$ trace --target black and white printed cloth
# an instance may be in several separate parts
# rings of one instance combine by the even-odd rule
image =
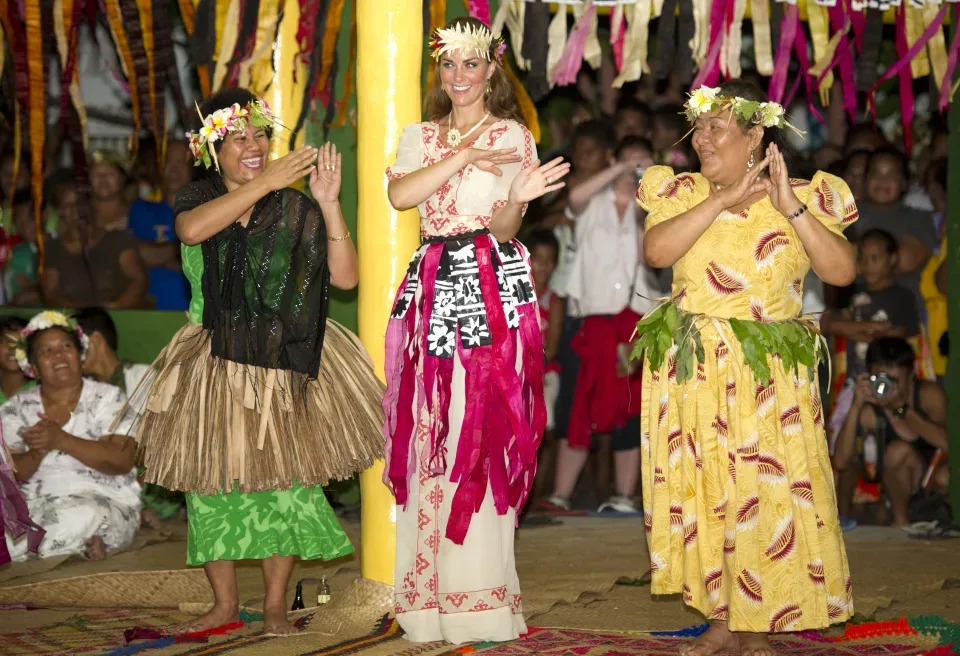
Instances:
[[[519,326],[518,307],[536,301],[526,250],[516,241],[501,244],[486,236],[465,235],[438,242],[429,242],[423,245],[412,258],[403,291],[396,303],[391,318],[400,319],[414,306],[423,273],[421,269],[424,257],[430,248],[443,248],[437,270],[428,331],[427,353],[436,357],[452,358],[457,344],[457,336],[465,349],[493,344],[480,282],[479,268],[476,253],[477,244],[489,240],[491,255],[490,259],[497,278],[500,301],[505,313],[509,330],[516,330]]]

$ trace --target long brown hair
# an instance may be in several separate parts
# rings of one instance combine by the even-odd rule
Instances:
[[[489,53],[490,61],[494,63],[495,69],[489,81],[490,91],[484,94],[485,108],[494,116],[501,119],[512,119],[524,125],[523,117],[518,105],[513,86],[502,66],[497,60],[496,42],[494,42]],[[424,102],[424,114],[428,120],[437,121],[452,112],[452,103],[442,86],[440,75],[441,58],[436,64],[434,71],[434,83]],[[489,30],[489,26],[476,18],[468,16],[453,18],[445,27],[445,30],[458,25]]]

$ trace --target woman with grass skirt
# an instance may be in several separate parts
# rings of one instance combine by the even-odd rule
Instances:
[[[239,618],[235,560],[260,559],[265,582],[264,633],[287,634],[296,630],[287,622],[285,592],[295,558],[331,560],[353,552],[320,487],[332,478],[345,478],[368,466],[382,451],[382,385],[376,380],[368,357],[355,336],[327,318],[329,286],[348,290],[357,284],[357,256],[338,203],[342,164],[334,146],[304,147],[268,163],[269,140],[276,123],[266,104],[244,89],[224,89],[200,105],[203,125],[188,136],[192,153],[211,175],[182,189],[175,202],[176,229],[183,246],[183,269],[191,284],[190,321],[166,347],[130,401],[141,417],[139,440],[148,482],[187,492],[188,565],[203,565],[214,592],[215,608],[185,628],[193,632],[226,624]],[[289,187],[307,175],[313,200]]]

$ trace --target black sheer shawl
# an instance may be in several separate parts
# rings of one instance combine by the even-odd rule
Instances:
[[[269,194],[256,203],[247,227],[235,223],[202,243],[203,263],[202,291],[204,300],[203,327],[209,332],[212,356],[242,364],[300,372],[313,379],[318,376],[328,309],[330,276],[327,264],[327,241],[324,221],[316,205],[301,192],[287,188]],[[174,209],[176,215],[191,210],[228,192],[220,176],[190,183],[178,193]]]

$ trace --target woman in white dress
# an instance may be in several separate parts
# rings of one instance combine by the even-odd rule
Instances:
[[[409,640],[462,642],[514,639],[526,631],[514,558],[515,521],[529,494],[546,417],[543,399],[544,356],[528,252],[515,238],[526,203],[560,187],[569,167],[559,158],[541,166],[531,134],[523,125],[510,82],[500,66],[501,43],[480,20],[459,17],[435,33],[431,45],[437,62],[435,87],[426,104],[427,121],[404,128],[394,166],[388,168],[390,203],[399,210],[419,207],[423,241],[398,292],[386,336],[386,481],[398,499],[395,613]]]
[[[58,312],[45,311],[35,316],[25,328],[16,355],[27,376],[39,379],[39,386],[16,393],[0,410],[4,440],[12,455],[15,473],[32,519],[47,531],[38,551],[40,558],[81,553],[92,559],[103,559],[108,551],[130,546],[140,525],[140,487],[136,479],[135,460],[136,444],[129,436],[110,434],[108,428],[123,406],[124,396],[118,387],[83,379],[81,362],[88,340],[73,320]],[[28,538],[15,538],[6,532],[6,545],[14,562],[28,559]]]

